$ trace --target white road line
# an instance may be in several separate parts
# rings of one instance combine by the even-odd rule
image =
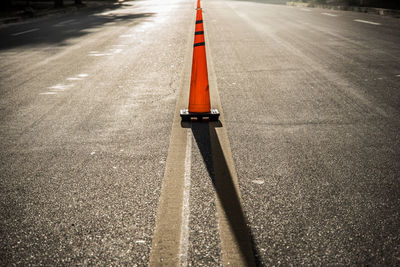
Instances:
[[[310,9],[302,8],[300,9],[303,11],[311,12],[311,10]]]
[[[53,27],[55,27],[66,26],[64,25],[75,21],[77,21],[75,19],[70,19],[72,20],[68,20],[57,23],[58,24],[53,25]]]
[[[122,52],[124,50],[122,49],[110,49],[111,52],[115,54],[118,54]]]
[[[188,258],[189,236],[189,227],[190,209],[190,205],[189,201],[190,197],[191,171],[191,158],[192,138],[192,134],[188,129],[187,134],[186,154],[185,161],[184,184],[183,198],[182,215],[182,220],[180,241],[179,258],[180,266],[184,267],[188,265]]]
[[[12,34],[10,35],[15,36],[22,35],[23,34],[32,32],[40,30],[38,29],[40,28],[36,28],[32,29],[25,31]]]
[[[89,76],[87,75],[89,74],[82,73],[77,75],[79,76],[78,77],[84,78]]]
[[[107,53],[98,53],[94,54],[89,54],[89,56],[99,57],[102,56],[110,56],[113,54]]]
[[[64,24],[69,23],[77,20],[75,19],[70,19],[72,20],[68,20],[60,22],[59,24]]]
[[[67,90],[75,85],[71,84],[67,84],[67,85],[62,84],[58,84],[50,87],[47,88],[49,89],[57,91],[63,91]]]
[[[132,34],[125,34],[123,35],[118,36],[121,38],[127,38],[134,37],[134,35]]]
[[[337,17],[337,15],[336,14],[328,13],[320,13],[327,16]]]
[[[374,25],[381,25],[381,23],[379,23],[368,21],[356,19],[354,21],[358,22],[363,23]]]
[[[55,92],[45,92],[43,93],[38,94],[40,95],[54,95],[57,93]]]
[[[69,81],[75,81],[82,80],[82,78],[76,77],[70,77],[66,79]]]

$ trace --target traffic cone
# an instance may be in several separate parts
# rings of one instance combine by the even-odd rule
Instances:
[[[205,117],[207,117],[211,120],[218,120],[220,114],[217,109],[211,109],[210,100],[207,66],[205,45],[203,21],[202,14],[202,10],[200,7],[200,0],[197,3],[197,8],[195,32],[193,53],[192,68],[189,102],[188,109],[183,109],[179,112],[183,120],[191,120],[192,116],[200,120]]]

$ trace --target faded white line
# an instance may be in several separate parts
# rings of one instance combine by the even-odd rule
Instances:
[[[43,93],[38,94],[40,95],[54,95],[57,93],[55,92],[45,92]]]
[[[12,34],[12,36],[16,36],[21,35],[23,34],[32,32],[40,30],[38,29],[40,28],[36,28],[32,29],[25,31]]]
[[[104,56],[110,56],[113,54],[107,53],[94,53],[92,54],[93,53],[89,54],[89,56],[93,56],[97,57]]]
[[[303,11],[311,12],[311,10],[310,9],[302,8],[300,9]]]
[[[374,22],[363,20],[357,19],[353,20],[357,22],[364,23],[374,25],[380,25],[382,24]]]
[[[59,91],[63,91],[67,90],[75,85],[71,84],[66,85],[62,84],[58,84],[50,87],[47,87],[52,90]]]
[[[118,37],[123,38],[129,38],[135,36],[132,34],[123,34],[125,35],[121,35]]]
[[[75,19],[70,19],[72,20],[68,20],[60,22],[54,25],[53,26],[53,27],[57,27],[64,26],[64,25],[75,21]]]
[[[69,81],[77,81],[82,80],[82,78],[76,77],[70,77],[66,79]]]
[[[328,13],[320,13],[327,16],[337,17],[337,15],[336,14]]]
[[[190,130],[188,130],[187,135],[186,154],[185,161],[184,184],[183,198],[182,215],[182,220],[180,242],[179,261],[181,266],[183,267],[188,265],[188,258],[189,236],[189,227],[190,209],[190,205],[189,198],[190,200],[191,169],[191,156],[192,140],[192,136]]]
[[[77,75],[79,76],[77,77],[81,77],[84,78],[90,76],[88,74],[82,73]]]
[[[111,52],[115,54],[118,54],[122,52],[124,50],[122,49],[110,49],[110,53]]]

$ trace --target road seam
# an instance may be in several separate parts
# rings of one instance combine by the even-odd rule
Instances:
[[[190,207],[190,197],[191,175],[191,158],[192,140],[192,136],[191,131],[187,130],[187,136],[186,155],[185,162],[184,185],[183,201],[182,214],[181,236],[180,241],[180,251],[179,255],[180,261],[180,266],[187,266],[188,260],[189,235],[189,229]]]
[[[184,210],[189,207],[189,191],[184,189],[190,187],[190,174],[188,154],[191,150],[191,128],[186,129],[182,127],[179,112],[181,108],[187,106],[187,101],[189,97],[189,91],[193,37],[193,31],[189,30],[188,44],[186,48],[185,61],[181,86],[176,105],[165,171],[157,213],[156,224],[153,236],[149,262],[149,266],[186,266],[188,261],[187,254],[189,243],[189,211]],[[225,127],[217,128],[212,127],[214,123],[210,123],[210,131],[212,151],[220,150],[218,154],[213,152],[212,158],[215,167],[222,163],[226,165],[226,169],[215,168],[215,179],[220,181],[218,187],[219,192],[216,196],[216,201],[219,231],[221,243],[222,265],[243,266],[254,266],[254,259],[251,246],[251,241],[245,223],[232,221],[231,214],[238,210],[243,211],[243,207],[239,189],[238,181],[227,133]],[[208,36],[205,34],[206,44],[207,61],[209,72],[210,95],[213,107],[218,108],[221,114],[220,121],[223,125],[223,113],[217,88],[216,79],[209,48]],[[226,210],[227,191],[221,192],[221,182],[228,177],[238,205]],[[243,231],[237,231],[238,224]],[[190,26],[195,24],[195,16]]]
[[[185,178],[186,166],[185,166],[188,143],[188,133],[189,129],[182,128],[181,124],[180,111],[182,107],[187,106],[187,101],[189,97],[188,85],[190,84],[191,61],[193,42],[193,33],[192,26],[195,22],[195,16],[193,16],[191,23],[187,24],[188,30],[186,49],[184,60],[181,85],[178,92],[169,146],[168,153],[157,212],[157,216],[152,241],[152,245],[150,253],[149,266],[179,266],[181,259],[180,253],[186,248],[181,248],[181,240],[186,240],[182,236],[182,224],[184,220],[181,215],[188,216],[183,213]]]

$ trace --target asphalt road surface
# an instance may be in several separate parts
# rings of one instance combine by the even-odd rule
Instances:
[[[196,2],[191,0],[122,1],[110,8],[89,9],[0,27],[0,265],[125,265],[129,266],[164,265],[198,266],[283,265],[400,265],[400,20],[393,18],[353,12],[283,6],[266,1],[202,0],[212,106],[220,109],[222,115],[219,123],[198,122],[180,123],[179,109],[186,108],[190,79]]]

